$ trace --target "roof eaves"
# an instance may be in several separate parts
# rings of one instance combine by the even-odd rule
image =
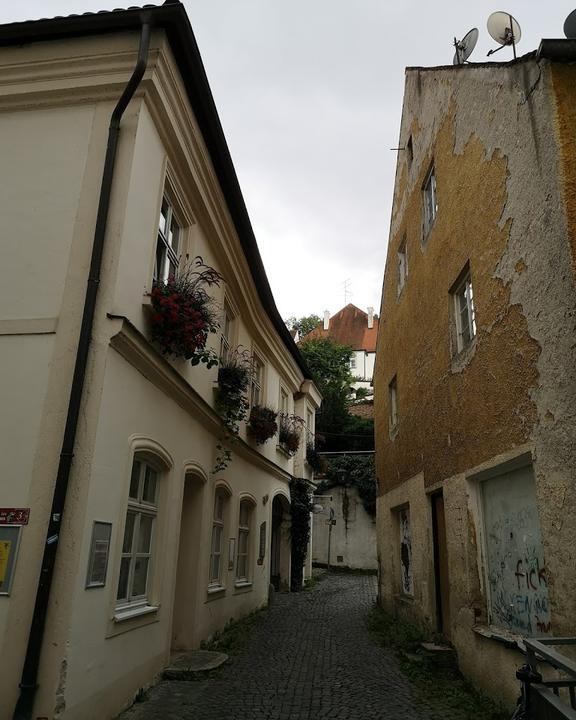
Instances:
[[[143,21],[149,21],[153,27],[165,29],[192,107],[203,136],[230,213],[235,226],[261,302],[274,327],[306,379],[313,378],[277,309],[267,277],[239,184],[195,37],[187,14],[182,3],[177,0],[167,0],[162,6],[148,5],[120,10],[105,11],[0,25],[0,46],[14,45],[72,37],[139,29]]]

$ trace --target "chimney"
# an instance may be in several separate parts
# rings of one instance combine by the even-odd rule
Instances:
[[[368,328],[372,330],[374,323],[374,309],[373,307],[369,307],[367,308],[368,312]]]
[[[329,324],[330,314],[328,310],[325,310],[324,313],[323,327],[324,331],[329,329]]]

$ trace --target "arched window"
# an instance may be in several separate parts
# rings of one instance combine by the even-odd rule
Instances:
[[[237,582],[249,582],[251,573],[250,560],[250,553],[254,503],[250,499],[245,499],[240,502],[238,533],[238,547],[236,563],[236,578]]]
[[[117,602],[119,606],[131,606],[146,605],[148,601],[148,591],[150,583],[153,546],[158,510],[159,469],[143,456],[136,455],[133,461],[130,482],[128,505],[122,547],[122,552],[117,594]]]

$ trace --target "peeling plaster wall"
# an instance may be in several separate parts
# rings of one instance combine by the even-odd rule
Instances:
[[[494,694],[512,702],[515,683],[507,682],[519,661],[515,654],[470,632],[475,622],[487,621],[477,509],[468,477],[474,468],[495,463],[524,447],[532,453],[541,532],[547,564],[554,634],[574,634],[576,603],[573,545],[576,534],[576,415],[576,294],[574,268],[576,189],[573,146],[576,134],[575,69],[527,57],[515,63],[408,70],[399,148],[413,142],[413,161],[399,151],[387,264],[384,282],[374,386],[379,494],[378,540],[382,571],[381,600],[433,627],[435,612],[432,542],[423,529],[431,526],[429,491],[444,486],[450,578],[451,636],[458,650],[461,667]],[[408,502],[414,538],[414,601],[397,601],[397,570],[390,549],[395,536],[393,507]],[[469,262],[478,334],[468,351],[455,358],[450,289]],[[422,244],[422,186],[433,161],[436,170],[438,213],[426,242]],[[392,440],[389,431],[388,383],[397,375],[399,426]],[[397,251],[405,238],[408,256],[407,286],[397,295]],[[495,663],[495,673],[481,679],[478,667]],[[413,485],[417,476],[421,485],[416,497]]]

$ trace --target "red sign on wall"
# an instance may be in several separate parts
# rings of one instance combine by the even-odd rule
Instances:
[[[23,525],[28,524],[30,511],[30,508],[0,508],[0,525],[18,524]]]

